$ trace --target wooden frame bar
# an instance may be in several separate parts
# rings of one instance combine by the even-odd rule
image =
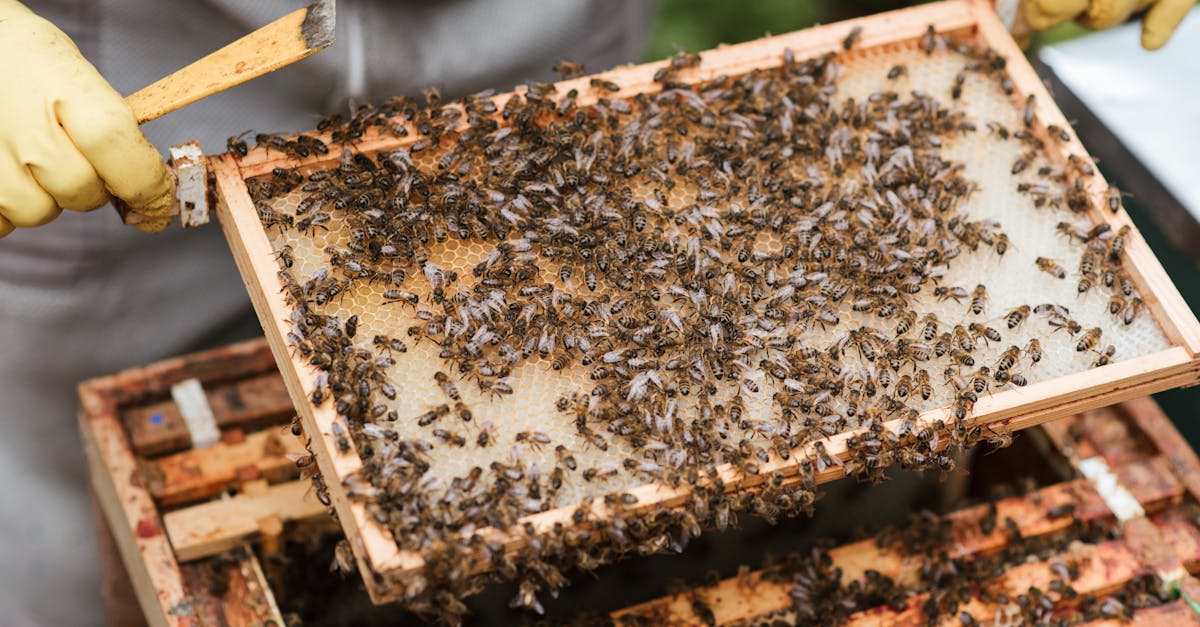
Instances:
[[[354,449],[338,453],[331,427],[336,418],[332,406],[314,408],[309,402],[316,370],[294,358],[285,341],[289,315],[272,249],[246,187],[246,180],[277,167],[322,168],[337,162],[334,154],[297,160],[257,147],[241,160],[226,154],[212,159],[219,218],[292,398],[296,401],[306,433],[312,434],[316,458],[373,600],[379,603],[399,597],[402,586],[395,585],[421,569],[425,561],[416,553],[400,550],[389,531],[368,516],[364,505],[348,498],[341,481],[361,468],[361,461]],[[975,407],[973,421],[997,432],[1015,431],[1084,410],[1107,405],[1165,389],[1193,385],[1200,381],[1200,325],[1134,227],[1128,249],[1128,268],[1154,319],[1173,345],[1167,350],[982,398]],[[839,50],[849,29],[862,26],[860,48],[914,41],[932,24],[939,33],[968,35],[1007,57],[1015,107],[1023,104],[1028,95],[1036,96],[1036,132],[1045,135],[1045,124],[1071,128],[987,3],[958,0],[920,6],[725,47],[705,53],[702,64],[686,77],[695,80],[780,65],[783,49],[791,49],[798,59]],[[661,62],[616,69],[599,75],[622,86],[616,97],[653,92],[661,87],[651,79]],[[625,511],[645,511],[681,505],[689,496],[686,490],[663,485],[644,485],[629,491],[638,498],[638,505]],[[778,469],[794,482],[797,470],[792,462],[778,459],[762,466],[759,476],[744,476],[728,465],[719,471],[729,489],[751,488]],[[1087,215],[1091,222],[1133,227],[1127,214],[1104,211],[1105,182],[1097,175],[1087,182],[1092,203]],[[573,507],[565,507],[524,518],[541,533],[560,523],[569,523]],[[395,149],[413,141],[369,132],[356,146],[362,152]],[[1065,162],[1068,154],[1087,155],[1072,132],[1069,142],[1052,145],[1051,157]],[[579,87],[581,105],[595,98],[586,88],[588,77],[559,83],[560,92]],[[854,433],[834,436],[825,446],[831,455],[847,458],[846,442]],[[522,541],[493,528],[482,534],[517,551]],[[837,478],[842,470],[835,466],[816,477],[820,483]],[[947,417],[943,408],[921,415],[928,424]],[[592,509],[598,517],[607,515],[601,503]],[[812,456],[808,448],[794,452],[795,456]],[[495,96],[501,107],[508,95]]]

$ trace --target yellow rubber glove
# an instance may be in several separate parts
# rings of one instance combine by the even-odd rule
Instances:
[[[1069,19],[1075,19],[1088,28],[1105,29],[1124,23],[1134,12],[1149,8],[1143,19],[1142,32],[1142,46],[1148,50],[1155,50],[1162,47],[1194,4],[1196,0],[1026,0],[1024,14],[1028,25],[1035,30],[1045,30]]]
[[[144,220],[134,225],[145,232],[158,232],[169,224],[175,184],[156,149],[144,137],[129,106],[85,58],[67,35],[14,0],[0,0],[0,238],[18,227],[36,227],[50,222],[64,209],[88,211],[103,205],[111,195],[123,200]]]

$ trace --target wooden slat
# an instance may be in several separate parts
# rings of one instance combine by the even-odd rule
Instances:
[[[163,516],[163,523],[177,559],[181,561],[189,561],[217,554],[254,540],[258,534],[260,521],[272,517],[277,517],[284,522],[326,516],[326,508],[317,500],[309,480],[300,480],[267,487],[260,494],[242,493],[227,499],[211,501],[170,512]]]
[[[1010,598],[1025,592],[1031,585],[1047,592],[1051,581],[1058,578],[1050,567],[1056,561],[1073,561],[1079,565],[1079,579],[1068,583],[1082,596],[1090,594],[1099,596],[1116,590],[1130,582],[1134,576],[1144,571],[1134,551],[1122,540],[1113,540],[1096,545],[1078,547],[1046,561],[1016,566],[1007,571],[995,584],[1009,592]],[[885,607],[878,608],[852,615],[846,624],[859,627],[874,626],[924,625],[928,620],[922,607],[927,596],[918,595],[908,599],[905,610],[897,612]],[[1200,560],[1200,531],[1184,521],[1168,521],[1165,525],[1173,527],[1171,534],[1163,534],[1164,539],[1170,541],[1169,550],[1178,555],[1181,560],[1194,561]],[[999,607],[976,598],[959,607],[978,619],[994,616]]]
[[[275,371],[250,378],[206,387],[206,394],[217,426],[222,429],[238,427],[249,429],[277,422],[294,414],[293,405],[281,378]],[[144,456],[160,455],[185,449],[191,445],[186,426],[174,402],[169,399],[125,409],[120,413],[136,452]]]
[[[288,309],[283,299],[283,287],[276,273],[270,244],[232,155],[221,155],[211,166],[216,186],[218,216],[241,274],[245,277],[259,277],[254,281],[247,281],[247,288],[273,354],[282,367],[281,374],[292,398],[301,400],[298,408],[305,432],[312,437],[315,458],[329,488],[329,493],[371,598],[379,604],[394,595],[385,581],[377,581],[368,573],[420,569],[424,563],[420,556],[401,555],[389,531],[371,519],[362,503],[351,500],[342,486],[342,480],[358,471],[362,464],[353,443],[343,452],[339,452],[332,433],[332,424],[337,418],[331,405],[315,409],[309,401],[316,369],[311,366],[294,364],[278,321],[289,320]]]
[[[1169,419],[1152,399],[1148,398],[1133,399],[1125,404],[1124,408],[1133,422],[1139,427],[1142,434],[1153,443],[1170,462],[1176,474],[1183,482],[1193,499],[1200,503],[1200,461],[1195,453]]]
[[[242,160],[226,155],[214,160],[220,219],[273,350],[283,369],[288,389],[297,401],[306,431],[314,434],[314,448],[321,471],[329,478],[330,492],[373,599],[378,602],[397,598],[402,578],[417,573],[425,563],[418,553],[400,550],[389,531],[369,518],[363,506],[348,499],[340,480],[362,467],[355,451],[339,453],[329,427],[335,418],[331,407],[313,408],[308,401],[314,369],[291,359],[280,324],[289,318],[270,245],[243,181],[277,167],[317,167],[334,163],[335,153],[298,161],[259,147]],[[1087,409],[1112,404],[1151,392],[1200,382],[1200,326],[1139,235],[1130,241],[1127,266],[1153,316],[1175,346],[1167,350],[989,396],[976,403],[974,421],[998,432],[1022,429]],[[932,23],[940,33],[974,30],[979,39],[1008,58],[1008,70],[1015,86],[1014,104],[1022,104],[1027,94],[1037,95],[1039,133],[1051,122],[1069,128],[1022,54],[984,3],[953,1],[920,6],[705,52],[701,66],[683,78],[695,80],[779,65],[785,47],[801,59],[841,49],[841,42],[851,27],[862,26],[861,48],[918,39]],[[623,511],[635,513],[682,505],[690,497],[688,490],[662,485],[646,485],[630,490],[639,504]],[[661,63],[616,69],[601,76],[623,86],[617,97],[661,89],[651,78]],[[795,464],[778,459],[761,466],[759,477],[741,476],[731,465],[717,469],[722,481],[731,490],[751,488],[778,469],[784,473],[786,482],[797,482]],[[573,505],[523,518],[538,533],[550,533],[557,524],[570,524]],[[1118,227],[1129,224],[1128,215],[1102,212],[1103,179],[1090,181],[1094,207],[1087,214],[1094,222],[1107,221]],[[368,152],[399,147],[413,140],[371,135],[356,143],[357,150]],[[491,528],[480,534],[517,552],[525,540]],[[581,106],[595,97],[585,78],[558,83],[560,92],[579,87]],[[825,446],[830,453],[846,459],[846,442],[854,433],[833,437]],[[1068,153],[1087,154],[1074,136],[1054,157],[1062,161]],[[925,423],[947,418],[944,409],[923,414]],[[840,470],[835,467],[816,477],[818,482],[836,479]],[[609,515],[602,503],[592,509],[597,518]],[[813,451],[805,447],[793,455],[811,457]],[[508,94],[495,97],[501,105]]]
[[[942,34],[968,34],[975,25],[975,17],[965,2],[952,1],[902,9],[736,44],[726,45],[704,52],[700,65],[679,74],[679,80],[700,83],[723,74],[732,75],[781,66],[783,50],[791,49],[797,59],[816,57],[827,52],[842,53],[842,41],[853,27],[863,26],[856,48],[863,49],[919,38],[931,23]],[[582,107],[594,104],[599,97],[624,98],[661,92],[662,84],[653,80],[654,74],[669,62],[665,60],[637,65],[627,65],[584,77],[556,82],[557,93],[566,93],[573,89],[578,92],[577,105]],[[341,150],[332,150],[326,155],[315,154],[306,159],[292,159],[278,151],[256,146],[244,157],[237,160],[243,179],[271,172],[274,167],[300,167],[304,169],[318,169],[336,166]],[[414,131],[404,138],[368,129],[363,138],[354,142],[354,148],[363,154],[411,145],[418,137]],[[616,92],[599,94],[589,86],[593,77],[616,82],[621,88]],[[497,95],[493,99],[500,111],[511,95],[525,93],[527,89],[520,85],[510,92]],[[308,134],[335,145],[329,133],[312,132]]]
[[[1160,627],[1168,625],[1181,627],[1192,626],[1200,626],[1200,617],[1182,600],[1177,600],[1165,604],[1136,610],[1131,620],[1119,619],[1104,619],[1091,621],[1081,624],[1087,627]]]
[[[261,339],[250,340],[211,350],[175,357],[85,382],[79,387],[89,386],[94,389],[101,390],[112,400],[117,410],[140,404],[157,401],[169,396],[171,385],[190,378],[196,378],[206,385],[216,382],[240,379],[278,370],[268,344]]]
[[[1080,461],[1100,454],[1086,438],[1075,438],[1073,429],[1080,429],[1078,416],[1074,415],[1044,423],[1041,427],[1049,440],[1061,455],[1074,463]],[[1099,411],[1113,412],[1108,408],[1103,408]]]
[[[143,468],[150,491],[161,507],[200,500],[230,489],[235,489],[245,482],[264,478],[273,483],[293,478],[299,472],[289,455],[305,455],[306,451],[300,439],[292,435],[286,428],[269,427],[265,430],[256,432],[228,441],[222,441],[208,448],[187,451],[145,462]]]
[[[1078,428],[1087,443],[1091,444],[1097,454],[1103,457],[1109,466],[1117,466],[1153,453],[1154,447],[1139,434],[1136,426],[1128,420],[1128,416],[1121,406],[1110,408],[1103,408],[1084,412],[1077,417]]]
[[[1110,519],[1112,514],[1089,480],[1080,479],[1044,487],[1024,497],[1013,497],[996,502],[996,529],[990,534],[981,534],[980,523],[989,513],[986,505],[960,510],[944,516],[950,523],[950,533],[944,547],[952,557],[972,558],[997,552],[1008,543],[1003,521],[1011,517],[1024,538],[1042,537],[1063,531],[1071,525],[1074,517],[1086,522]],[[743,577],[725,579],[704,593],[719,624],[747,620],[789,608],[793,602],[789,594],[791,582],[779,582],[763,576],[767,571],[758,571]],[[861,579],[867,569],[873,569],[902,583],[915,583],[923,555],[905,556],[880,546],[872,539],[833,548],[828,552],[835,566],[842,570],[844,582]],[[1122,481],[1147,511],[1155,511],[1177,502],[1184,489],[1171,475],[1161,476],[1166,467],[1166,459],[1140,460],[1116,471]],[[668,616],[675,622],[686,624],[698,621],[687,598],[678,595],[655,600],[615,612],[614,620],[625,614]],[[1074,504],[1071,515],[1051,517],[1054,508]]]
[[[79,390],[81,404],[80,427],[94,492],[105,516],[132,582],[138,601],[149,624],[156,626],[187,627],[196,624],[188,614],[178,612],[187,609],[187,598],[172,547],[162,530],[162,523],[152,498],[144,486],[139,469],[115,413],[115,403],[104,380],[83,383]]]
[[[181,574],[186,584],[192,610],[199,625],[219,625],[231,627],[262,627],[285,624],[269,582],[265,577],[258,558],[249,547],[243,547],[232,552],[232,557],[228,558],[224,556],[181,566]]]

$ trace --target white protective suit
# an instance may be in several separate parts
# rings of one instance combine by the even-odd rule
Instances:
[[[68,213],[45,227],[19,230],[0,241],[0,473],[5,486],[0,502],[0,627],[97,625],[103,623],[87,472],[76,426],[75,384],[81,380],[261,333],[227,247],[216,224],[184,232],[176,225],[159,235],[145,235],[121,223],[110,207],[84,214]],[[570,57],[596,71],[638,59],[654,7],[652,0],[390,0],[340,0],[337,4],[337,42],[311,58],[144,125],[143,130],[161,151],[189,139],[199,139],[206,153],[224,152],[225,138],[245,130],[298,131],[314,128],[320,113],[344,111],[350,96],[363,102],[434,85],[451,97],[491,87],[505,89],[527,79],[548,80],[555,61]],[[30,8],[63,29],[121,94],[129,94],[254,29],[306,4],[281,0],[26,0]]]

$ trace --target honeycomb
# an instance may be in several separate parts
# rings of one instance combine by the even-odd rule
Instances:
[[[864,102],[881,90],[935,95],[941,105],[962,113],[977,130],[947,137],[939,151],[941,159],[962,165],[961,175],[974,183],[974,190],[958,203],[957,212],[976,221],[995,220],[1011,243],[1002,255],[992,245],[966,249],[948,265],[937,285],[962,287],[968,295],[961,299],[936,298],[929,288],[911,296],[911,308],[918,318],[933,314],[943,330],[979,322],[1000,332],[1001,342],[978,338],[972,354],[977,366],[994,365],[1010,345],[1023,349],[1013,370],[1033,384],[1092,368],[1104,346],[1114,346],[1113,362],[1166,350],[1170,342],[1148,313],[1127,324],[1107,311],[1111,291],[1101,285],[1080,295],[1076,268],[1085,245],[1064,235],[1055,227],[1065,220],[1087,231],[1086,219],[1062,206],[1035,208],[1030,195],[1017,192],[1019,182],[1040,183],[1039,167],[1052,165],[1044,150],[1018,175],[1011,171],[1029,145],[988,131],[989,122],[1014,130],[1022,128],[1022,112],[990,76],[966,72],[958,100],[947,96],[968,57],[944,44],[928,55],[916,43],[853,51],[840,57],[835,100]],[[588,394],[597,384],[592,375],[598,364],[583,367],[577,358],[562,364],[534,352],[510,370],[511,394],[496,394],[477,384],[442,358],[436,342],[408,335],[410,327],[424,327],[435,308],[430,281],[419,272],[410,272],[400,289],[418,295],[418,305],[389,301],[394,284],[359,282],[313,309],[341,324],[357,315],[356,347],[372,354],[388,353],[396,361],[382,372],[398,391],[393,400],[374,393],[375,417],[351,428],[360,452],[366,446],[384,469],[400,448],[378,433],[389,429],[392,442],[419,444],[428,467],[419,488],[431,500],[450,497],[474,469],[521,467],[524,477],[549,475],[559,464],[561,445],[574,457],[579,470],[562,475],[562,487],[539,497],[517,490],[519,508],[493,519],[512,523],[513,517],[598,499],[648,483],[656,476],[625,461],[647,459],[646,442],[597,429],[607,445],[603,448],[581,433],[574,414],[556,407],[560,400]],[[346,249],[352,240],[344,212],[332,211],[321,228],[267,228],[269,240],[297,284],[330,274],[330,249]],[[472,272],[497,247],[494,240],[435,233],[422,252],[447,276],[446,294],[470,295],[480,281]],[[746,368],[741,382],[719,384],[712,395],[714,404],[744,400],[743,424],[778,425],[781,421],[774,394],[782,389],[761,367]],[[803,346],[826,351],[850,330],[869,326],[892,337],[898,320],[853,310],[849,297],[836,305],[838,323],[786,330]],[[1101,334],[1093,350],[1077,350],[1081,335],[1053,329],[1044,316],[1031,313],[1019,328],[1009,329],[1004,316],[1019,306],[1060,303],[1084,329],[1100,328]],[[588,291],[580,269],[564,281],[557,260],[539,264],[539,275],[530,284],[552,283],[556,291],[592,299],[621,297],[611,286]],[[911,393],[904,404],[920,411],[951,405],[958,393],[942,373],[948,362],[936,359],[928,365],[933,391],[927,400]],[[424,425],[419,418],[441,405],[454,405],[434,373],[446,373],[472,417],[468,422],[452,412]],[[300,204],[313,195],[299,188],[258,202],[277,214],[296,214]],[[435,173],[447,144],[410,154],[416,169]],[[696,204],[701,190],[679,184],[664,194],[671,208]],[[873,377],[882,366],[847,350],[842,367]],[[633,197],[644,202],[661,186],[646,175],[629,179]],[[1056,279],[1035,267],[1037,257],[1056,258],[1068,272],[1067,279]],[[784,248],[778,238],[765,233],[752,239],[754,251],[776,255]],[[974,286],[986,285],[987,305],[979,316],[968,311]],[[673,411],[683,418],[696,410],[696,395],[676,397]],[[383,351],[372,342],[376,336],[402,339],[407,352]],[[372,499],[378,491],[362,490],[378,519],[388,521],[389,505]],[[404,548],[421,548],[429,538],[397,533],[397,542]],[[820,174],[830,186],[844,184],[860,173],[850,172],[842,180],[822,165]],[[1041,343],[1042,358],[1034,365],[1024,349],[1033,338]],[[846,414],[845,397],[828,401],[837,412]],[[985,393],[1019,388],[993,382]],[[683,232],[666,223],[664,239]],[[887,77],[897,65],[907,68],[898,78]],[[845,428],[862,426],[857,417],[848,417]],[[787,164],[795,172],[812,164]],[[599,469],[595,477],[585,477],[585,469]],[[542,442],[521,434],[547,435]],[[663,304],[671,285],[663,284]],[[490,445],[478,445],[485,432]]]

